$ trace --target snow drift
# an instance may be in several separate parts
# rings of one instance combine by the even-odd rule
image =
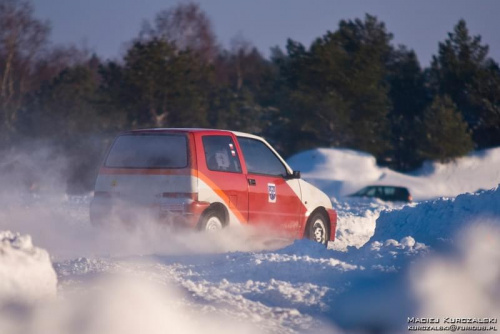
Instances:
[[[367,185],[373,184],[403,186],[409,188],[415,200],[424,200],[444,196],[451,197],[467,192],[474,192],[480,189],[490,189],[500,184],[500,170],[491,166],[500,166],[500,148],[496,148],[473,152],[467,156],[456,159],[456,161],[444,164],[436,162],[425,162],[423,167],[411,173],[405,174],[397,172],[387,168],[377,166],[375,158],[366,153],[345,149],[321,148],[302,152],[292,156],[287,161],[293,169],[301,171],[304,178],[327,193],[332,197],[344,196],[354,192]]]
[[[457,231],[479,222],[488,222],[488,224],[499,224],[500,220],[500,187],[490,190],[476,193],[459,195],[455,198],[444,198],[433,201],[425,202],[413,207],[408,206],[404,207],[400,210],[381,212],[380,217],[377,219],[375,233],[371,240],[384,241],[388,239],[399,239],[407,236],[411,236],[420,242],[430,245],[435,245],[440,241],[446,240],[452,238]]]
[[[0,304],[5,303],[32,303],[47,298],[56,296],[57,287],[57,279],[56,274],[52,266],[48,253],[44,250],[33,246],[30,235],[22,235],[8,231],[0,231]]]
[[[376,199],[362,198],[354,198],[342,201],[332,198],[333,206],[337,211],[339,218],[337,223],[336,238],[335,242],[329,243],[328,247],[335,250],[346,251],[348,247],[352,246],[358,248],[362,247],[374,234],[377,220],[381,212],[399,209],[406,204],[386,202]]]
[[[456,245],[450,253],[435,254],[431,257],[419,260],[409,271],[410,283],[411,288],[419,305],[418,316],[423,317],[481,317],[498,318],[500,314],[500,226],[498,217],[496,221],[476,221],[467,228],[456,235]]]
[[[349,288],[333,298],[332,304],[342,305],[331,314],[335,322],[345,328],[378,331],[399,331],[406,326],[406,317],[497,317],[500,313],[500,291],[497,286],[500,280],[500,197],[500,187],[491,190],[470,194],[464,194],[452,199],[443,198],[438,200],[421,203],[415,206],[406,206],[398,210],[382,211],[376,222],[375,235],[360,249],[349,248],[345,254],[331,254],[336,258],[355,265],[365,270],[350,272]]]

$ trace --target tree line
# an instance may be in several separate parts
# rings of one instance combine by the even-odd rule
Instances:
[[[367,14],[364,18],[341,21],[307,47],[289,38],[284,49],[272,48],[270,57],[266,58],[249,42],[240,37],[233,40],[229,48],[222,48],[218,43],[209,18],[196,3],[184,3],[159,12],[153,20],[143,24],[137,36],[127,43],[123,56],[115,60],[104,60],[87,50],[71,46],[58,46],[50,43],[50,24],[36,18],[31,3],[24,0],[0,0],[0,147],[10,149],[35,139],[54,143],[65,155],[74,156],[81,173],[95,164],[104,145],[118,132],[126,129],[150,127],[207,127],[244,131],[264,136],[286,156],[311,147],[345,147],[372,153],[381,164],[404,171],[416,168],[426,159],[446,161],[461,156],[474,149],[481,149],[500,145],[500,69],[497,62],[488,56],[488,46],[481,41],[481,37],[471,35],[464,20],[459,20],[445,39],[440,43],[429,67],[422,68],[414,51],[404,46],[392,44],[393,36],[378,18]],[[75,179],[91,180],[76,173]],[[83,165],[81,152],[86,152]]]

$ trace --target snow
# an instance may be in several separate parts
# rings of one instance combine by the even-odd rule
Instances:
[[[460,230],[465,228],[476,220],[486,221],[500,217],[500,187],[490,190],[476,193],[459,195],[455,198],[444,198],[432,201],[425,202],[413,207],[407,206],[400,209],[402,210],[381,212],[372,240],[385,240],[388,238],[401,238],[407,236],[411,236],[419,241],[429,245],[435,245],[439,242],[443,242],[450,239]]]
[[[319,188],[332,197],[337,197],[341,194],[343,195],[351,193],[379,179],[383,174],[383,170],[376,165],[376,159],[372,156],[366,153],[345,149],[330,149],[321,148],[302,152],[291,157],[286,161],[293,169],[301,171],[301,177]]]
[[[337,224],[336,239],[334,243],[330,243],[329,247],[336,250],[346,251],[348,247],[352,246],[359,248],[365,244],[374,234],[377,220],[381,212],[394,210],[402,207],[406,204],[400,203],[395,203],[385,202],[378,199],[358,198],[350,198],[339,201],[332,197],[333,206],[340,217]]]
[[[133,229],[115,226],[102,229],[91,227],[88,217],[88,207],[91,196],[33,195],[0,201],[0,232],[0,259],[0,333],[89,333],[237,333],[282,333],[407,332],[407,317],[500,317],[500,188],[495,164],[500,160],[500,150],[493,149],[476,153],[450,164],[429,164],[408,176],[377,166],[374,158],[366,154],[348,150],[319,149],[305,152],[289,159],[293,168],[301,170],[305,178],[329,189],[339,216],[337,240],[327,248],[307,240],[287,241],[271,237],[258,239],[248,228],[226,230],[219,234],[186,233],[172,234],[170,230],[145,220]],[[408,181],[412,192],[422,201],[410,204],[390,203],[374,200],[337,197],[371,183]],[[13,301],[24,305],[22,312],[8,307]],[[490,189],[469,193],[479,188]]]
[[[8,231],[0,231],[0,304],[14,302],[18,303],[31,302],[56,296],[57,279],[48,254],[45,250],[33,246],[30,235],[22,235]]]
[[[300,170],[303,178],[321,189],[332,197],[338,198],[352,193],[368,185],[390,185],[407,187],[415,200],[419,201],[441,197],[452,197],[467,192],[474,192],[481,189],[490,189],[500,184],[500,170],[492,167],[500,165],[500,148],[487,149],[475,152],[449,163],[427,162],[419,169],[408,174],[400,173],[387,168],[377,166],[375,158],[369,154],[346,149],[320,148],[298,153],[287,160],[288,164],[295,170]]]
[[[411,270],[411,287],[422,307],[420,316],[424,317],[429,315],[447,317],[454,315],[482,315],[493,318],[498,318],[500,314],[500,225],[497,220],[496,222],[488,222],[484,225],[472,226],[457,238],[458,244],[453,255],[447,254],[437,256],[425,262],[421,261]]]

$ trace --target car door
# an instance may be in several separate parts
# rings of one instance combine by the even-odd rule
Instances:
[[[384,194],[384,198],[382,198],[386,201],[394,201],[398,200],[396,196],[396,188],[387,186],[388,187],[383,187]]]
[[[248,186],[246,177],[243,173],[238,152],[236,151],[233,136],[229,134],[205,134],[197,138],[197,147],[202,149],[198,149],[199,159],[198,169],[199,185],[199,199],[203,201],[207,201],[211,203],[218,202],[225,204],[230,214],[241,223],[247,222],[248,218]]]
[[[301,206],[301,200],[300,187],[298,179],[288,179],[284,176],[288,175],[286,167],[265,142],[257,139],[245,137],[238,137],[239,145],[243,155],[247,170],[249,223],[253,225],[264,225],[288,235],[293,236],[297,235],[299,227],[299,213]]]

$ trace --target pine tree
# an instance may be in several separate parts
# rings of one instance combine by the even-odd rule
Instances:
[[[454,28],[453,32],[448,34],[448,39],[439,44],[439,54],[433,58],[430,74],[431,84],[437,95],[449,95],[462,113],[465,120],[472,131],[474,140],[479,148],[500,145],[500,70],[498,64],[488,56],[488,46],[481,44],[481,36],[471,36],[464,20],[460,20]]]
[[[423,159],[438,160],[445,162],[464,155],[471,151],[474,146],[467,123],[463,119],[461,113],[457,111],[456,105],[453,102],[450,97],[446,96],[443,97],[437,96],[429,107],[424,111],[422,132],[419,153]]]
[[[422,162],[418,156],[414,154],[414,149],[419,139],[419,127],[421,118],[426,107],[430,102],[429,94],[425,86],[425,78],[414,50],[409,50],[404,47],[400,47],[391,53],[391,57],[388,66],[388,75],[387,80],[390,88],[389,93],[392,104],[391,110],[388,115],[391,129],[391,139],[392,149],[389,151],[386,159],[389,166],[399,170],[411,170],[419,166]]]
[[[18,127],[25,135],[41,138],[54,139],[69,144],[74,143],[78,137],[101,130],[101,124],[98,120],[98,114],[95,105],[98,79],[95,73],[84,64],[63,70],[57,77],[43,85],[31,98],[20,114]]]
[[[367,15],[364,20],[341,21],[337,31],[329,32],[314,42],[308,50],[298,42],[289,41],[287,47],[287,59],[281,61],[281,72],[286,81],[287,91],[280,109],[289,111],[292,131],[300,132],[301,140],[297,140],[296,148],[305,148],[310,145],[345,146],[369,152],[379,157],[390,147],[387,115],[390,109],[390,103],[386,81],[386,66],[391,50],[390,42],[392,35],[386,31],[385,25],[372,16]]]
[[[101,74],[103,78],[103,91],[107,92],[112,95],[116,104],[114,108],[123,110],[128,116],[128,120],[132,127],[145,126],[166,127],[197,127],[206,125],[210,83],[212,71],[210,67],[195,54],[190,51],[180,51],[171,43],[157,39],[147,41],[136,41],[129,49],[125,57],[123,66],[113,63],[101,68]]]

